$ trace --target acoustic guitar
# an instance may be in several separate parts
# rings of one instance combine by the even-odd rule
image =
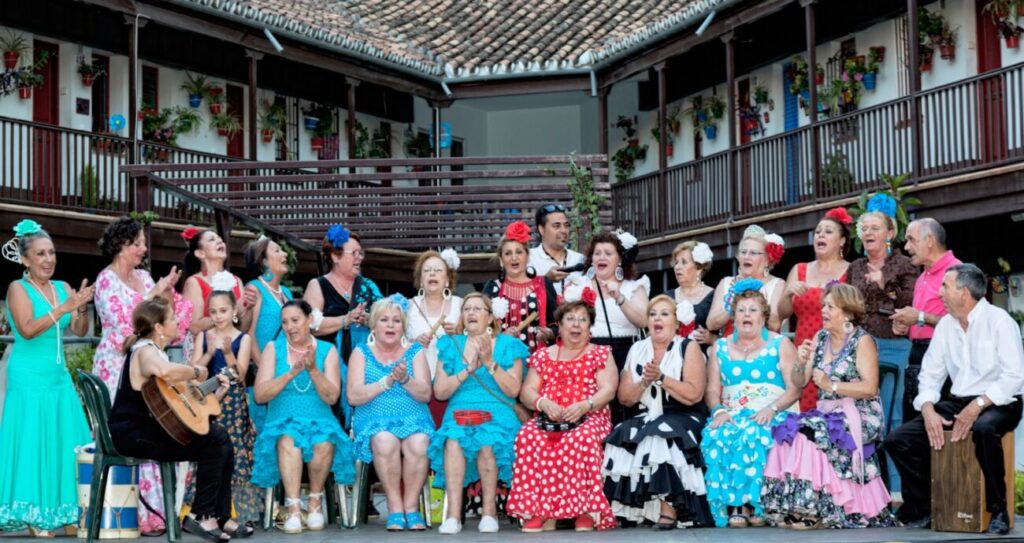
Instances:
[[[183,445],[189,444],[195,435],[207,435],[210,428],[210,417],[221,415],[221,406],[214,393],[220,385],[218,377],[214,376],[201,383],[193,381],[170,383],[160,378],[152,377],[144,383],[141,391],[145,402],[150,411],[164,430],[177,442]],[[232,368],[225,368],[222,373],[227,374],[232,383],[237,381],[237,372]]]

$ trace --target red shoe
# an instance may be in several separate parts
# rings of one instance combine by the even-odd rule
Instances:
[[[539,516],[535,516],[525,522],[522,527],[521,531],[525,533],[538,533],[544,530],[545,519]]]
[[[575,523],[575,531],[580,532],[594,531],[595,522],[593,518],[590,514],[585,514],[576,518]]]

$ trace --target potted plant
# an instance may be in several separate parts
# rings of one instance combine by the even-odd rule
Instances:
[[[370,157],[371,141],[369,129],[356,119],[353,126],[353,133],[355,141],[353,159],[365,159]]]
[[[991,16],[994,23],[998,25],[1003,20],[1009,16],[1011,0],[991,0],[982,7],[982,13],[987,13]],[[1018,6],[1018,14],[1020,11],[1020,6]]]
[[[213,116],[210,121],[210,127],[216,129],[219,136],[230,138],[237,134],[241,131],[241,123],[237,117],[229,113],[221,113]]]
[[[755,104],[760,105],[764,104],[768,104],[769,100],[769,94],[768,89],[763,85],[759,84],[754,87],[753,92],[753,99]]]
[[[930,72],[932,65],[934,51],[928,43],[922,43],[919,47],[919,69],[921,73]]]
[[[169,118],[173,117],[172,126],[175,134],[192,133],[198,132],[202,123],[202,119],[199,113],[193,109],[182,106],[176,106],[169,109]]]
[[[726,105],[723,99],[717,95],[713,94],[704,101],[704,110],[706,113],[706,118],[702,127],[705,134],[708,140],[715,140],[717,133],[717,122],[722,119],[725,113]]]
[[[1020,42],[1020,37],[1024,29],[1014,22],[1012,22],[1007,18],[999,22],[999,30],[1005,39],[1006,47],[1009,49],[1015,49],[1019,48]]]
[[[863,76],[862,83],[865,89],[869,91],[874,91],[877,83],[877,74],[884,59],[885,47],[870,47],[867,62]]]
[[[792,81],[789,89],[792,94],[804,97],[804,101],[809,100],[803,95],[809,94],[808,71],[808,65],[805,59],[798,55],[793,57],[791,64],[789,66],[789,76]]]
[[[625,116],[619,116],[616,123],[612,126],[624,131],[624,141],[627,141],[627,145],[631,147],[637,147],[639,143],[635,126],[636,121],[633,117]]]
[[[259,117],[259,123],[261,131],[262,141],[265,143],[270,143],[276,139],[282,139],[284,136],[284,129],[286,118],[286,113],[283,104],[277,103],[271,104],[264,100],[264,108]]]
[[[955,57],[956,46],[958,37],[958,28],[950,28],[948,24],[944,22],[941,31],[935,38],[935,42],[939,49],[941,58],[945,60],[953,60]]]
[[[181,87],[189,96],[189,105],[193,108],[199,108],[203,99],[211,95],[213,86],[205,75],[194,75],[186,71],[187,82],[182,83]]]
[[[9,71],[16,69],[20,58],[29,49],[28,42],[24,37],[9,30],[6,36],[0,36],[0,49],[3,53],[3,58],[5,69]]]
[[[44,78],[39,72],[46,63],[48,59],[48,53],[42,50],[37,61],[31,65],[20,69],[17,73],[19,95],[21,99],[30,99],[32,94],[32,88],[40,86],[45,82]]]
[[[215,87],[210,89],[206,97],[209,103],[209,111],[212,116],[217,116],[222,114],[226,101],[226,97],[223,95],[219,88]]]
[[[81,76],[83,85],[90,88],[96,77],[97,77],[105,73],[100,64],[95,62],[93,63],[82,63],[78,68],[78,72]]]
[[[176,135],[171,109],[165,109],[159,110],[145,104],[139,112],[138,117],[142,125],[142,135],[144,141],[171,146],[176,146]]]
[[[412,125],[409,124],[405,133],[404,149],[407,157],[414,158],[428,158],[432,156],[433,150],[431,142],[428,134],[415,131]],[[422,166],[414,166],[412,171],[421,171]]]
[[[634,117],[620,116],[614,126],[624,132],[623,140],[628,144],[621,148],[613,155],[612,160],[618,180],[622,181],[632,177],[637,162],[645,160],[648,146],[639,144]]]
[[[823,67],[819,64],[816,65],[815,84],[818,86],[824,84],[825,76]]]

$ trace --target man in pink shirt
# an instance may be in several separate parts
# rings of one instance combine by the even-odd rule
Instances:
[[[909,420],[918,414],[911,404],[917,393],[918,373],[934,332],[934,327],[946,313],[939,292],[946,270],[961,263],[947,247],[945,230],[941,224],[932,218],[923,218],[911,222],[907,227],[905,248],[911,258],[912,263],[923,268],[915,283],[912,306],[899,309],[891,318],[895,334],[908,335],[912,342],[905,382],[905,390],[902,395],[903,411],[903,420]]]

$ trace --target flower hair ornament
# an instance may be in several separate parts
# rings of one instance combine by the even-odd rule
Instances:
[[[735,282],[730,288],[723,301],[724,308],[728,315],[734,316],[734,309],[732,303],[735,297],[742,293],[750,291],[759,291],[764,284],[759,280],[751,278],[747,278]]]
[[[869,198],[866,205],[866,212],[870,213],[871,212],[878,211],[884,214],[890,218],[895,220],[897,213],[897,203],[895,199],[888,194],[882,193],[877,193]]]
[[[714,257],[713,252],[707,244],[703,242],[698,242],[691,252],[691,254],[693,261],[699,264],[706,264],[713,261]]]
[[[502,322],[508,314],[510,307],[510,303],[506,298],[500,297],[494,297],[491,301],[491,311],[494,318]]]
[[[36,234],[43,231],[42,225],[30,219],[24,219],[15,225],[14,230],[15,236],[2,246],[2,254],[5,259],[18,264],[22,263],[20,248],[20,239],[24,237]]]
[[[574,284],[566,287],[563,300],[566,302],[573,302],[582,301],[591,308],[595,307],[597,296],[595,291],[589,286],[585,285]]]
[[[189,243],[198,235],[203,231],[199,228],[192,226],[188,226],[180,235],[182,239]]]
[[[237,284],[237,282],[233,274],[225,270],[223,270],[213,275],[210,282],[213,291],[222,291],[229,292],[233,291]]]
[[[398,306],[402,312],[404,314],[408,312],[410,303],[408,298],[403,295],[399,293],[395,293],[386,298],[388,302]]]
[[[847,210],[842,207],[837,207],[830,210],[825,214],[825,218],[831,219],[843,225],[848,227],[853,223],[853,219]]]
[[[334,224],[327,230],[326,238],[334,249],[341,249],[350,238],[350,232],[342,224]]]
[[[527,246],[529,244],[531,236],[531,228],[523,221],[516,221],[509,224],[506,228],[504,235],[506,239],[515,241]]]
[[[440,258],[443,260],[450,270],[455,271],[459,269],[461,262],[457,252],[451,248],[446,248],[440,254]]]
[[[638,239],[630,233],[622,229],[618,229],[614,233],[618,239],[624,250],[623,265],[628,265],[633,263],[638,255],[639,252]]]
[[[765,236],[765,250],[770,266],[775,266],[780,262],[785,252],[785,243],[783,238],[777,234],[773,233]]]

